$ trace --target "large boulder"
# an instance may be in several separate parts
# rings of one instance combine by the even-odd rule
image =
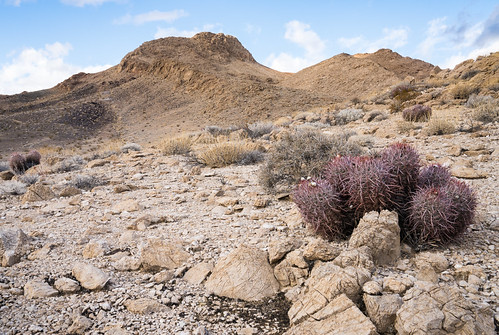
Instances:
[[[19,262],[21,259],[27,252],[29,240],[26,234],[20,229],[4,229],[0,231],[0,253],[1,265],[4,267],[13,265]]]
[[[147,270],[162,269],[174,269],[179,267],[189,259],[190,254],[181,248],[178,244],[170,243],[158,238],[149,238],[146,244],[140,247],[140,255],[141,253],[140,261],[143,268]]]
[[[293,304],[288,312],[288,314],[291,324],[297,324],[324,308],[327,304],[339,295],[344,294],[353,301],[358,301],[361,293],[363,284],[370,280],[370,272],[364,268],[350,267],[342,268],[331,263],[324,263],[314,268],[307,283],[306,289]]]
[[[273,270],[267,259],[267,253],[258,249],[243,245],[218,261],[213,270],[205,285],[206,289],[217,295],[237,299],[248,301],[258,301],[264,298],[275,296],[279,290],[279,284],[274,276]]]
[[[346,295],[342,294],[335,298],[322,309],[313,314],[300,324],[292,326],[285,334],[286,335],[373,335],[377,334],[375,326],[357,307]]]
[[[377,265],[381,265],[393,263],[400,257],[400,228],[398,224],[398,217],[397,213],[384,210],[378,213],[374,211],[366,214],[360,221],[358,225],[354,230],[349,241],[349,248],[353,249],[364,246],[368,246],[371,250],[373,260]]]
[[[408,291],[403,298],[404,302],[396,315],[395,327],[400,335],[425,334],[431,335],[452,334],[494,334],[494,321],[491,309],[488,307],[477,306],[465,298],[457,288],[445,285],[441,286],[422,281],[416,282],[415,286]]]
[[[385,333],[392,328],[396,318],[396,314],[403,302],[401,297],[397,294],[393,294],[375,295],[364,294],[364,301],[368,315],[375,325],[378,332]]]

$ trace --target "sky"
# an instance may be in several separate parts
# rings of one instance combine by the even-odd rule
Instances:
[[[12,94],[49,88],[79,72],[97,72],[118,64],[125,55],[147,41],[168,36],[190,37],[203,30],[235,36],[259,63],[280,71],[295,72],[343,52],[351,54],[377,51],[381,48],[388,48],[402,55],[424,60],[442,68],[452,68],[462,61],[499,50],[499,2],[495,0],[421,0],[417,1],[339,0],[264,0],[241,1],[235,0],[141,0],[0,0],[0,94]]]

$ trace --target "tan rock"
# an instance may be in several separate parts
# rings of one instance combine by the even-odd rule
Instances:
[[[120,202],[114,205],[111,210],[112,213],[117,213],[117,214],[121,213],[125,211],[130,212],[141,211],[142,207],[137,200],[129,199]]]
[[[100,269],[92,265],[85,263],[81,262],[77,262],[73,267],[72,272],[73,275],[84,288],[91,290],[99,290],[104,288],[104,287],[110,279],[109,275]]]
[[[174,269],[179,267],[189,259],[190,254],[184,250],[177,244],[170,243],[158,238],[149,238],[145,245],[140,246],[140,260],[142,267],[147,270],[158,269]]]
[[[439,273],[448,269],[449,263],[447,259],[443,253],[431,252],[422,252],[417,254],[414,260],[414,262],[417,268],[421,268],[427,265],[431,266],[435,271]]]
[[[11,179],[15,176],[14,175],[11,171],[7,170],[8,171],[4,171],[0,172],[0,179],[8,181],[9,180],[13,180]]]
[[[77,281],[71,279],[69,278],[64,277],[57,279],[54,284],[55,288],[60,292],[65,293],[73,293],[78,292],[81,288]]]
[[[29,299],[51,297],[58,295],[59,292],[44,281],[35,279],[27,282],[24,286],[24,296]]]
[[[48,200],[52,199],[56,197],[56,195],[49,186],[41,184],[42,183],[38,182],[30,186],[25,194],[23,195],[22,200],[23,203],[41,201]]]
[[[336,247],[331,243],[320,238],[315,238],[310,241],[304,249],[303,255],[306,260],[312,261],[319,260],[324,261],[328,261],[332,260],[337,257],[340,253],[340,249]]]
[[[67,187],[63,188],[59,194],[60,197],[69,197],[77,195],[82,193],[83,192],[79,189],[73,186],[65,186]]]
[[[86,167],[89,168],[91,168],[100,167],[110,163],[110,161],[109,160],[101,159],[96,159],[87,163]]]
[[[191,268],[184,274],[183,279],[190,283],[190,284],[197,285],[201,284],[207,277],[210,274],[214,267],[214,265],[210,263],[202,262],[195,265],[195,266]]]
[[[384,210],[380,212],[371,212],[364,215],[350,237],[349,244],[349,248],[353,249],[364,246],[368,246],[371,251],[374,263],[380,265],[390,264],[396,262],[400,256],[400,228],[398,224],[398,217],[397,213]]]
[[[26,254],[29,246],[29,240],[26,234],[20,229],[2,229],[0,232],[0,255],[1,265],[4,267],[11,266],[19,262],[20,262],[21,258]]]
[[[376,329],[374,325],[357,307],[346,295],[341,294],[330,302],[322,309],[313,314],[298,325],[293,325],[284,335],[349,335],[376,335]]]
[[[359,248],[346,250],[342,252],[333,260],[333,264],[345,268],[351,266],[364,268],[370,271],[374,270],[374,263],[372,259],[371,250],[368,246],[364,246]]]
[[[410,279],[406,278],[385,277],[383,280],[383,287],[384,291],[388,292],[392,292],[398,294],[402,294],[413,285],[413,283]]]
[[[285,257],[287,253],[300,247],[302,243],[299,239],[287,238],[283,240],[272,240],[269,244],[269,248],[268,250],[270,263],[273,264]]]
[[[67,333],[70,334],[86,334],[87,330],[92,327],[93,324],[91,320],[86,317],[82,315],[77,315],[73,318],[73,322],[72,325],[68,328]]]
[[[386,333],[391,328],[392,328],[396,318],[396,314],[402,305],[403,301],[401,297],[397,294],[387,294],[379,296],[364,294],[364,298],[363,298],[366,308],[368,314],[371,321],[375,324],[376,328],[379,333]]]
[[[480,179],[487,178],[488,174],[470,167],[458,166],[454,166],[456,167],[452,167],[450,171],[452,176],[459,178],[466,179]]]
[[[109,253],[110,248],[106,241],[102,240],[91,240],[85,247],[82,253],[82,256],[87,259],[89,259],[99,257],[105,255],[108,251]]]
[[[260,250],[243,245],[218,261],[211,275],[208,279],[205,285],[207,290],[221,296],[249,301],[257,301],[267,297],[271,297],[277,294],[279,290],[279,284],[275,278],[271,267],[267,259],[267,253]]]
[[[156,300],[148,298],[140,298],[133,300],[125,300],[124,304],[128,311],[132,313],[139,314],[150,314],[162,311],[168,309],[168,307],[160,303]]]

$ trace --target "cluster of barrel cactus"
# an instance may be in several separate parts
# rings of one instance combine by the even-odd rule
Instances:
[[[331,159],[324,169],[320,177],[303,179],[294,190],[292,196],[305,221],[314,231],[328,239],[344,238],[349,236],[361,217],[369,211],[394,210],[399,214],[399,222],[403,239],[417,245],[434,244],[445,244],[454,240],[463,233],[473,221],[477,202],[474,192],[464,183],[452,177],[447,168],[439,165],[421,166],[419,155],[413,147],[407,144],[397,143],[388,147],[376,156],[338,156]]]
[[[12,154],[9,160],[9,164],[10,168],[14,173],[19,175],[24,173],[30,168],[36,165],[40,164],[41,156],[39,152],[35,150],[32,150],[25,156],[21,154],[17,153]]]

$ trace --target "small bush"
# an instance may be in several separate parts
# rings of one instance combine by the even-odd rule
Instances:
[[[474,76],[480,72],[481,71],[475,70],[477,69],[473,69],[466,72],[465,72],[461,75],[461,79],[466,80],[473,78]]]
[[[425,132],[426,130],[427,135],[440,135],[451,134],[455,132],[456,128],[454,124],[444,119],[440,118],[432,118],[429,122],[427,126]]]
[[[22,155],[18,153],[13,153],[10,158],[9,161],[9,166],[13,173],[18,175],[22,174],[27,170],[27,166],[25,157]]]
[[[87,162],[88,161],[84,160],[81,156],[76,155],[65,159],[63,161],[56,163],[54,167],[54,171],[59,172],[68,172],[82,169],[83,167]]]
[[[27,189],[25,184],[19,181],[13,180],[9,180],[11,181],[6,181],[0,184],[0,193],[8,195],[21,195],[25,193],[26,193]]]
[[[465,106],[468,108],[476,108],[482,105],[494,102],[494,98],[491,96],[485,96],[474,94],[472,94],[468,99]]]
[[[250,165],[258,163],[264,160],[265,156],[264,157],[264,153],[259,150],[252,150],[245,152],[237,163],[237,164],[242,165]]]
[[[6,171],[10,169],[9,164],[8,162],[0,162],[0,172]]]
[[[27,185],[32,185],[36,183],[39,179],[39,175],[37,174],[25,174],[19,177],[19,181]]]
[[[258,149],[255,144],[244,142],[220,142],[212,145],[197,155],[198,161],[210,167],[222,167],[243,162],[248,159],[249,155],[254,156],[254,151]]]
[[[499,120],[499,99],[485,99],[479,103],[477,103],[475,109],[472,114],[472,118],[477,121],[485,123],[493,122]]]
[[[348,135],[340,134],[334,136],[325,134],[317,130],[299,130],[295,132],[284,134],[281,140],[276,143],[271,149],[267,155],[259,174],[259,182],[266,190],[272,193],[290,191],[295,184],[303,177],[320,175],[325,164],[333,157],[337,155],[351,155],[356,156],[361,154],[363,150],[358,144],[348,142]]]
[[[468,84],[457,84],[451,91],[451,95],[452,95],[454,99],[465,99],[467,100],[472,94],[476,94],[479,93],[480,89],[479,87]]]
[[[426,121],[430,119],[432,112],[431,108],[427,106],[419,104],[403,109],[402,116],[404,120],[413,122]]]
[[[142,151],[142,147],[139,144],[135,143],[127,143],[121,147],[120,150],[121,152],[126,153],[130,152],[131,151],[138,151],[136,152]]]
[[[246,129],[247,132],[249,137],[255,139],[255,138],[259,138],[267,134],[269,134],[276,128],[272,123],[268,122],[259,122],[248,125]]]
[[[344,109],[339,111],[334,117],[335,121],[337,125],[343,125],[357,120],[363,117],[364,116],[364,112],[360,109],[348,108],[349,109]]]
[[[181,137],[169,138],[163,141],[160,146],[162,153],[166,155],[185,155],[191,152],[193,143],[193,139],[188,136],[179,136]]]
[[[73,186],[80,189],[86,190],[90,190],[94,188],[95,187],[100,186],[105,184],[105,182],[98,178],[94,176],[90,175],[75,175],[72,179],[70,183]]]
[[[414,97],[415,89],[415,87],[411,84],[406,82],[402,82],[391,89],[389,93],[390,98],[400,100],[398,101],[404,102],[410,100]]]

